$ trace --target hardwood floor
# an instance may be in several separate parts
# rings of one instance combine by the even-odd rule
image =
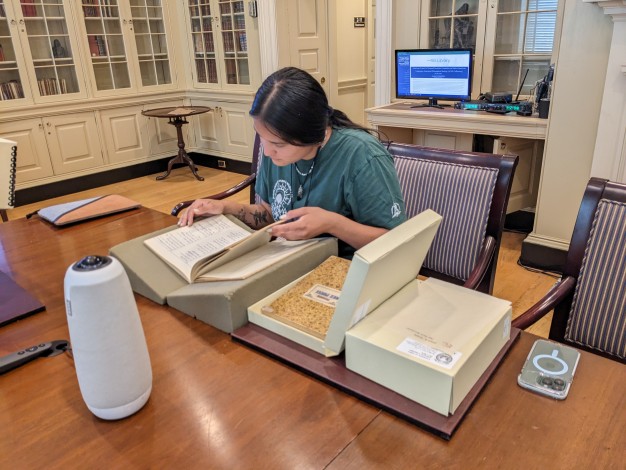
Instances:
[[[187,167],[181,167],[173,170],[171,175],[164,180],[158,181],[151,175],[106,186],[15,208],[8,211],[9,220],[15,219],[46,206],[107,194],[119,194],[139,202],[144,206],[169,214],[174,205],[180,201],[202,197],[223,191],[244,179],[243,175],[202,167],[198,171],[206,180],[202,182],[195,179]],[[514,317],[521,314],[543,296],[557,279],[546,274],[529,271],[517,265],[522,242],[526,234],[506,232],[503,237],[499,258],[493,295],[512,302]],[[527,330],[540,336],[547,337],[551,319],[551,314]],[[250,193],[245,190],[232,198],[241,202],[247,202]]]

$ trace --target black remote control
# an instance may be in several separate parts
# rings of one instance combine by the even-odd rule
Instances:
[[[69,342],[64,340],[57,340],[51,342],[41,343],[16,352],[0,358],[0,374],[8,372],[20,366],[40,357],[51,357],[62,353],[69,349]]]

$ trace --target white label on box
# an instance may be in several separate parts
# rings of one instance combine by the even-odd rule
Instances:
[[[320,284],[316,284],[307,291],[304,295],[304,297],[316,302],[333,307],[336,307],[336,302],[338,301],[341,291]]]
[[[461,352],[446,352],[427,345],[410,338],[406,338],[396,349],[402,352],[426,361],[447,369],[451,369],[461,356]]]
[[[511,325],[511,318],[507,317],[504,322],[503,335],[503,339],[508,340],[510,339]]]

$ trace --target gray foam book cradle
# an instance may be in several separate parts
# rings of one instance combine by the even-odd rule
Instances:
[[[312,270],[330,256],[337,254],[337,240],[329,238],[307,247],[291,256],[244,280],[208,282],[189,284],[143,244],[144,240],[177,228],[173,226],[131,240],[112,247],[109,254],[119,260],[125,268],[134,292],[162,305],[166,304],[186,314],[228,333],[248,323],[247,307],[283,287],[290,282]]]

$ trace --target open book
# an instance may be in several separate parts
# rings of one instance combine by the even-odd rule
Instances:
[[[218,215],[207,218],[195,220],[192,226],[178,228],[145,240],[145,245],[190,283],[197,282],[244,279],[317,241],[313,240],[294,241],[276,240],[270,242],[271,234],[267,231],[272,226],[287,221],[279,221],[256,232],[235,218],[223,215]]]

